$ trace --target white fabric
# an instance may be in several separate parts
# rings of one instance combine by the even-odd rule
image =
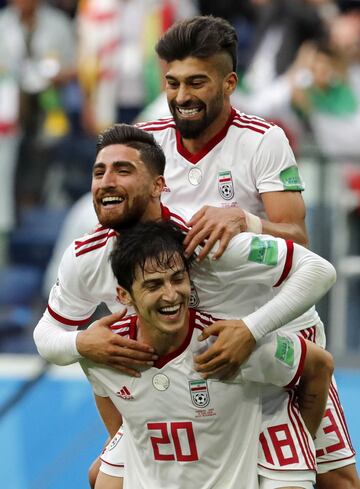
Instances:
[[[258,330],[271,330],[277,326],[284,325],[288,319],[294,317],[303,310],[331,284],[331,268],[325,269],[316,283],[310,283],[305,272],[303,278],[306,282],[306,287],[302,286],[303,265],[294,267],[289,276],[296,275],[296,281],[288,288],[284,287],[280,290],[273,287],[279,280],[283,272],[288,255],[287,243],[280,238],[263,235],[258,236],[242,232],[231,241],[221,260],[215,261],[211,259],[212,253],[200,265],[195,263],[191,274],[194,287],[192,301],[197,307],[224,319],[248,318],[247,322],[257,340],[260,336]],[[101,302],[105,303],[111,312],[117,312],[123,308],[116,298],[116,281],[109,264],[109,258],[116,235],[112,230],[97,228],[94,233],[75,241],[66,251],[60,266],[58,279],[50,294],[48,310],[35,328],[34,339],[40,354],[49,361],[61,365],[74,362],[79,358],[75,343],[75,334],[69,336],[68,331],[76,331],[77,326],[86,323]],[[254,246],[255,239],[255,249],[262,248],[272,250],[271,263],[253,261],[249,258]],[[304,248],[303,255],[309,257],[310,265],[318,269],[317,264],[323,260]],[[185,212],[179,211],[171,215],[172,220],[184,224]],[[281,295],[273,309],[268,303],[279,291]],[[268,314],[273,314],[274,318],[269,319]],[[299,288],[299,301],[296,294]]]
[[[96,386],[104,387],[123,416],[126,435],[125,488],[140,489],[175,489],[180,487],[191,487],[194,479],[202,489],[217,487],[244,489],[254,489],[258,487],[256,470],[258,442],[256,434],[260,432],[261,414],[261,382],[269,382],[285,386],[297,376],[304,345],[296,335],[286,336],[294,349],[294,362],[290,365],[283,362],[276,355],[279,340],[276,334],[269,336],[261,342],[248,363],[244,366],[235,380],[228,382],[213,380],[203,381],[193,367],[193,355],[204,347],[196,340],[202,328],[213,321],[209,315],[192,312],[190,323],[192,333],[178,351],[160,359],[154,368],[143,371],[141,378],[131,378],[113,370],[82,359],[81,364],[90,381]],[[197,394],[198,384],[191,384],[191,381],[200,381],[201,394]],[[241,436],[233,435],[241,432]]]

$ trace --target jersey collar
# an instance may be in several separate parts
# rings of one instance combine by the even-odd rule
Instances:
[[[196,164],[220,142],[224,139],[232,122],[234,118],[236,113],[235,109],[231,106],[231,111],[228,119],[225,125],[201,150],[196,153],[190,153],[183,145],[181,136],[178,130],[176,128],[176,133],[177,151],[187,160],[191,163]]]

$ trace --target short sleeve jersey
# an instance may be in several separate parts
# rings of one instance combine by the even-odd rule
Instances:
[[[295,157],[283,130],[274,124],[259,117],[244,114],[232,107],[228,122],[221,131],[210,140],[202,150],[194,154],[190,153],[182,144],[181,137],[176,128],[173,118],[164,118],[156,121],[140,123],[139,127],[152,133],[165,152],[167,161],[165,171],[166,188],[162,196],[163,203],[173,207],[182,207],[186,209],[190,205],[195,212],[205,205],[211,205],[219,207],[240,207],[262,218],[267,218],[261,197],[262,193],[277,191],[301,191],[305,188],[299,173]],[[302,329],[321,323],[314,306],[300,317],[290,323],[290,330]],[[258,276],[259,283],[262,278]]]
[[[254,489],[258,487],[257,474],[258,436],[260,432],[261,414],[261,383],[272,383],[282,387],[295,384],[302,371],[306,348],[304,340],[293,334],[274,334],[261,341],[258,347],[233,381],[203,380],[193,368],[193,356],[207,346],[198,342],[197,338],[203,328],[215,321],[211,315],[190,310],[189,332],[183,344],[174,352],[158,359],[154,367],[143,371],[141,378],[133,378],[87,360],[81,361],[82,366],[98,395],[109,396],[122,414],[127,432],[127,451],[125,467],[126,486],[135,489],[177,489],[181,487],[193,487],[194,482],[203,489],[222,487],[229,489]],[[131,316],[113,326],[113,332],[136,339],[136,316]]]
[[[260,194],[273,191],[302,191],[304,187],[299,175],[296,161],[286,136],[281,128],[258,117],[249,116],[232,109],[230,116],[224,128],[208,142],[202,150],[194,154],[189,153],[182,144],[180,136],[176,129],[173,118],[161,119],[157,121],[138,124],[141,128],[152,133],[165,152],[167,160],[165,171],[166,187],[162,197],[163,204],[175,207],[186,207],[190,204],[196,210],[206,204],[220,207],[239,206],[261,217],[266,217]]]

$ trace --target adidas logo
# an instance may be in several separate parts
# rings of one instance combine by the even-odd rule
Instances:
[[[120,388],[118,392],[116,392],[116,395],[121,398],[125,400],[131,400],[135,398],[131,395],[131,394],[129,390],[126,386],[124,386]]]

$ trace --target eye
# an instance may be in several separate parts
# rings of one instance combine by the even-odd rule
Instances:
[[[177,81],[173,80],[167,80],[166,84],[167,88],[174,89],[178,88],[179,84]]]

